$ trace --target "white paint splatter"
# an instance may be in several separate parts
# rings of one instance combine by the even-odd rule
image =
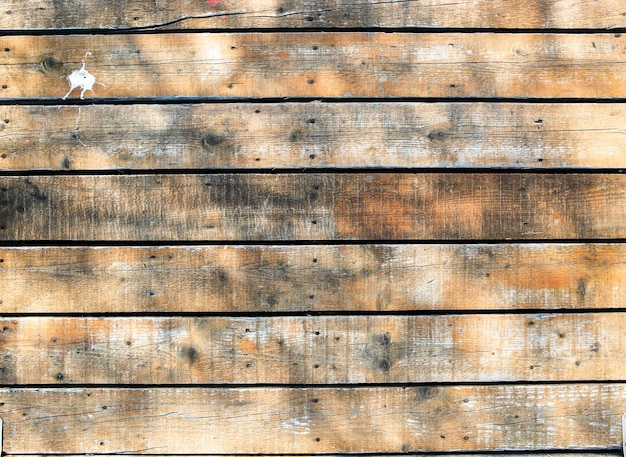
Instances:
[[[80,95],[80,99],[83,100],[84,98],[84,94],[88,91],[93,91],[93,86],[97,83],[95,76],[90,73],[86,69],[86,65],[85,61],[82,61],[82,67],[78,70],[74,70],[67,78],[70,85],[70,89],[67,94],[63,97],[63,101],[69,96],[74,89],[81,88],[82,90]],[[86,56],[92,55],[91,53],[87,51]],[[103,84],[99,83],[98,84],[105,86]]]

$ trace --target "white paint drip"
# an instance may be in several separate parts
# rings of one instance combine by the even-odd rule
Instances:
[[[81,88],[82,90],[80,95],[80,99],[83,100],[84,98],[84,94],[88,91],[93,91],[93,87],[95,83],[105,86],[101,83],[97,83],[95,76],[90,73],[86,69],[86,65],[85,61],[82,61],[82,67],[78,70],[74,70],[67,78],[70,85],[70,89],[67,94],[63,97],[63,101],[69,96],[74,89]],[[87,51],[86,56],[92,55],[91,53]]]
[[[79,130],[79,122],[81,115],[81,108],[79,105],[78,110],[78,117],[77,117],[75,126],[76,138],[81,145],[85,147],[88,146],[81,140]]]

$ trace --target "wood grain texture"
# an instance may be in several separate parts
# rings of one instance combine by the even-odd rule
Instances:
[[[615,452],[608,452],[553,452],[549,453],[545,452],[537,452],[527,453],[521,452],[509,453],[503,452],[499,453],[499,457],[530,457],[534,456],[539,457],[615,457]],[[406,454],[375,453],[368,454],[368,456],[375,457],[401,457]],[[454,453],[460,457],[487,457],[485,454],[471,453]],[[59,457],[81,457],[85,454],[55,454]],[[304,454],[295,454],[293,455],[285,455],[281,457],[312,457],[316,454],[302,455]],[[346,457],[355,456],[352,454],[338,454],[325,454],[331,457]],[[126,456],[129,454],[104,454],[111,457],[119,457]],[[433,457],[444,457],[450,454],[429,454]],[[34,457],[46,457],[46,455],[40,454],[28,454]],[[161,454],[161,457],[178,457],[175,455]],[[6,454],[7,457],[19,457],[18,455],[12,454]],[[221,455],[218,457],[236,457],[232,455]],[[205,457],[202,455],[189,455],[189,457]],[[270,455],[265,455],[259,454],[258,457],[270,457]],[[358,457],[366,457],[362,455]]]
[[[587,449],[621,449],[621,416],[626,408],[626,384],[569,384],[565,385],[539,385],[380,387],[352,389],[342,388],[143,388],[1,389],[0,413],[5,423],[5,452],[10,453],[59,453],[232,454],[247,453],[252,454],[374,452],[518,450]]]
[[[329,0],[314,2],[303,0],[241,0],[166,2],[143,0],[97,2],[93,0],[84,1],[79,5],[53,0],[32,0],[28,2],[17,0],[4,0],[0,10],[2,29],[67,29],[94,28],[110,30],[144,27],[171,29],[216,28],[262,28],[285,27],[301,28],[318,27],[441,27],[468,28],[593,28],[608,29],[626,26],[626,10],[619,0],[602,0],[591,2],[581,2],[574,0],[545,0],[537,2],[496,0],[488,2],[469,0],[451,3],[443,0],[414,1],[386,1],[368,0],[357,2],[348,2],[341,0]]]
[[[312,174],[260,174],[61,176],[0,177],[0,240],[376,240],[587,239],[626,238],[626,176],[617,174],[487,174],[475,173],[357,174]]]
[[[431,310],[599,309],[623,307],[626,300],[626,244],[569,245],[565,244],[435,245],[367,245],[316,246],[96,247],[56,248],[52,247],[0,248],[0,314],[27,313],[238,312],[350,311],[355,312]]]
[[[416,33],[203,33],[183,34],[142,34],[90,36],[7,36],[0,38],[0,99],[61,99],[69,90],[67,76],[80,69],[82,60],[97,82],[86,96],[94,98],[225,97],[507,97],[540,98],[566,97],[595,98],[626,97],[626,77],[624,57],[626,41],[620,34],[570,34]],[[69,97],[77,99],[82,91],[75,89]]]
[[[626,168],[626,107],[622,104],[430,103],[315,103],[243,104],[118,105],[52,106],[0,106],[0,168],[7,170],[84,170],[209,168],[214,169],[372,167],[563,168]]]
[[[584,314],[393,316],[239,317],[133,317],[81,318],[31,317],[0,320],[0,348],[5,355],[0,367],[0,382],[5,385],[52,384],[279,384],[294,385],[380,383],[432,383],[538,381],[623,381],[626,370],[625,349],[626,312]]]

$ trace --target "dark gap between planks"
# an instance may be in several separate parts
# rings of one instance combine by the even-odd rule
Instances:
[[[214,34],[223,33],[314,33],[325,32],[360,33],[374,32],[387,33],[442,34],[447,33],[480,33],[511,34],[562,34],[591,35],[613,33],[617,34],[626,33],[626,27],[620,27],[607,29],[587,28],[574,29],[568,28],[517,28],[513,29],[505,28],[468,28],[452,27],[448,28],[438,27],[376,27],[303,27],[253,28],[209,28],[187,29],[170,29],[166,27],[189,20],[201,17],[190,16],[155,25],[139,27],[115,28],[100,28],[36,29],[14,29],[0,30],[0,36],[57,36],[81,34],[96,35],[162,34],[197,33],[210,33]]]
[[[245,97],[216,97],[154,97],[120,98],[66,99],[56,98],[0,98],[0,106],[15,105],[70,106],[95,105],[104,105],[161,104],[165,105],[176,104],[235,104],[239,103],[254,104],[307,103],[311,102],[330,103],[436,103],[515,103],[538,104],[555,103],[566,104],[570,103],[609,104],[617,104],[626,103],[626,97],[600,98],[544,98],[522,97],[461,97],[457,98],[453,97],[338,97],[262,97],[255,98]]]

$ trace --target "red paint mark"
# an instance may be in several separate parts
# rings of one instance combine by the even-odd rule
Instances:
[[[206,4],[210,6],[210,7],[214,7],[217,6],[220,2],[220,0],[206,0]]]

